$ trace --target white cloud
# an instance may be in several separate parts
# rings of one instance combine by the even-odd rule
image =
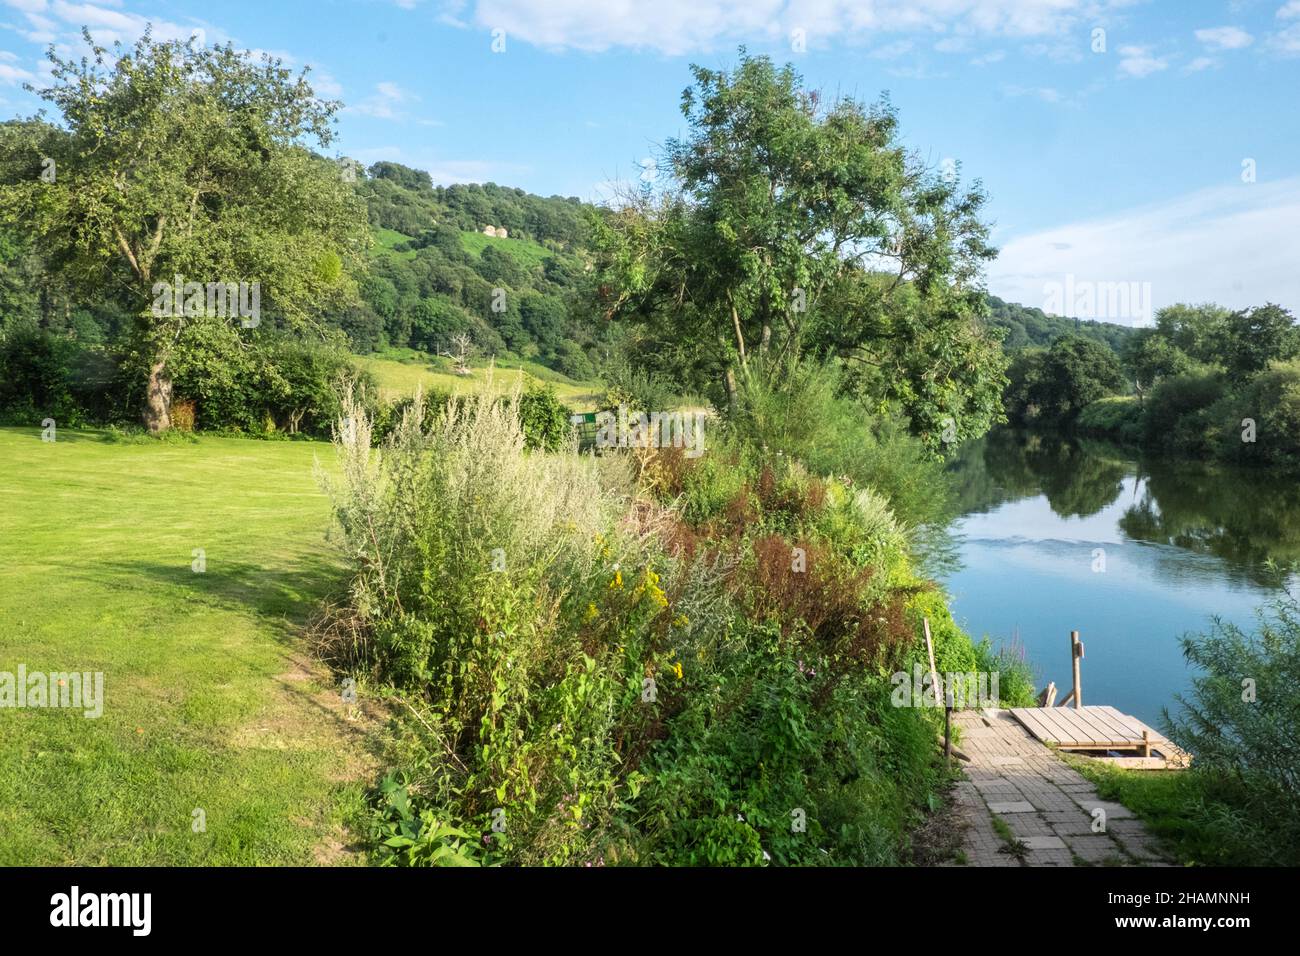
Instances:
[[[419,99],[392,81],[383,81],[375,85],[373,94],[358,103],[345,107],[344,112],[351,112],[380,119],[393,120],[405,119],[405,114],[402,105]]]
[[[981,66],[992,64],[1002,61],[1005,57],[1005,52],[1000,50],[996,50],[986,54],[976,57],[970,61],[972,65]]]
[[[1186,72],[1198,72],[1210,68],[1219,66],[1219,61],[1213,57],[1203,56],[1196,58],[1189,62],[1185,68]]]
[[[1120,59],[1119,70],[1122,75],[1134,78],[1143,78],[1153,73],[1165,70],[1169,64],[1169,56],[1154,56],[1148,46],[1128,45],[1119,48]]]
[[[6,60],[0,63],[0,83],[17,86],[25,82],[32,82],[36,80],[36,76],[27,70],[14,66]]]
[[[1293,265],[1300,260],[1300,234],[1293,227],[1300,218],[1300,177],[1271,183],[1240,184],[1203,190],[1161,203],[1094,220],[1069,224],[1007,241],[989,272],[989,290],[1003,298],[1042,308],[1046,283],[1063,283],[1068,274],[1080,282],[1150,282],[1153,309],[1179,301],[1214,301],[1236,309],[1273,300],[1293,310],[1300,310],[1300,271]]]
[[[670,56],[720,48],[748,38],[783,42],[795,28],[804,29],[810,46],[831,39],[875,39],[890,33],[950,33],[962,37],[1058,37],[1116,8],[1129,5],[1134,0],[660,0],[645,7],[607,0],[476,0],[471,12],[463,2],[448,3],[442,19],[454,23],[468,21],[481,30],[503,29],[508,37],[545,48],[602,51],[614,48],[652,49]]]
[[[1277,19],[1300,19],[1300,0],[1289,0],[1286,4],[1277,10],[1276,15]]]
[[[1227,50],[1242,49],[1253,43],[1254,38],[1247,32],[1237,27],[1231,26],[1200,29],[1194,31],[1196,39],[1214,50]]]
[[[1013,98],[1026,97],[1033,97],[1047,103],[1058,103],[1063,100],[1063,96],[1057,89],[1049,87],[1026,87],[1015,85],[1007,85],[1003,87],[1003,94]]]

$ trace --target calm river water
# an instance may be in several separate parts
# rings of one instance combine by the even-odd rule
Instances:
[[[1078,630],[1086,648],[1081,672],[1084,704],[1109,704],[1156,727],[1163,707],[1176,711],[1175,694],[1187,690],[1191,673],[1178,642],[1184,633],[1205,631],[1214,616],[1251,628],[1258,610],[1281,593],[1282,581],[1266,560],[1288,561],[1300,558],[1300,483],[1255,472],[1164,461],[1141,461],[1109,445],[1056,440],[1002,430],[968,446],[950,467],[959,489],[962,514],[949,529],[956,542],[958,565],[945,576],[955,616],[975,638],[987,634],[999,643],[1019,642],[1035,669],[1039,688],[1055,680],[1060,701],[1071,687],[1069,631]]]

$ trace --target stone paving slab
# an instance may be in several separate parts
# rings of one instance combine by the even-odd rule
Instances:
[[[967,865],[980,866],[1170,865],[1143,824],[1123,805],[1100,799],[1094,786],[1050,749],[1035,739],[1004,710],[954,712],[953,721],[962,730],[961,748],[972,760],[961,765],[966,779],[958,783],[953,798],[957,814],[965,828],[962,851]],[[1011,834],[1011,845],[993,824],[994,818]]]

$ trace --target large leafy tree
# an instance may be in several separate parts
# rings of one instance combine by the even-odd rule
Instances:
[[[683,93],[682,109],[690,134],[665,146],[667,182],[633,196],[596,223],[599,292],[606,316],[641,325],[646,344],[685,386],[702,387],[707,376],[734,400],[738,376],[766,376],[776,383],[802,354],[835,355],[864,369],[874,397],[903,404],[918,431],[930,441],[979,434],[999,415],[1003,362],[999,348],[981,325],[983,263],[994,255],[979,215],[985,196],[922,164],[898,143],[897,118],[888,103],[868,107],[848,98],[825,102],[793,70],[741,52],[739,65],[728,73],[693,67],[694,86]]]
[[[1244,382],[1266,369],[1272,361],[1294,358],[1300,350],[1300,332],[1291,313],[1280,306],[1270,303],[1263,306],[1236,311],[1228,315],[1223,322],[1219,347],[1219,360],[1233,382]]]
[[[94,300],[114,299],[136,319],[134,350],[150,383],[143,420],[155,432],[170,426],[172,351],[192,316],[153,313],[156,282],[245,282],[259,284],[263,310],[277,322],[300,326],[352,295],[350,275],[361,265],[368,234],[365,210],[335,164],[310,151],[309,143],[329,144],[337,103],[318,99],[303,73],[296,76],[272,58],[191,42],[156,42],[148,32],[131,47],[106,51],[86,33],[92,56],[66,61],[50,48],[52,85],[36,92],[62,115],[59,126],[32,126],[33,134],[10,146],[1,166],[7,171],[26,163],[27,176],[8,175],[0,189],[0,207],[9,223],[21,227],[62,280]]]

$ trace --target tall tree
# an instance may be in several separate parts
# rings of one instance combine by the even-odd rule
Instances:
[[[730,398],[736,393],[736,376],[765,375],[779,383],[783,371],[804,352],[832,353],[874,369],[888,397],[902,402],[919,432],[936,445],[947,425],[960,437],[981,433],[998,416],[1002,356],[979,322],[984,295],[978,285],[984,262],[994,255],[979,215],[985,197],[980,190],[960,187],[955,168],[941,172],[927,167],[898,144],[897,117],[887,101],[870,108],[848,98],[825,102],[789,65],[778,70],[767,57],[750,57],[742,48],[739,65],[729,73],[693,67],[694,86],[683,93],[682,109],[691,133],[665,146],[669,184],[635,197],[596,224],[600,289],[606,316],[640,322],[655,340],[681,357],[677,368],[712,369]]]
[[[62,129],[45,128],[22,146],[30,165],[30,175],[0,186],[0,210],[10,223],[20,224],[62,279],[96,299],[114,298],[136,318],[136,351],[149,377],[144,422],[154,432],[170,427],[171,352],[190,315],[156,307],[159,283],[257,283],[264,310],[281,322],[299,326],[353,294],[351,274],[361,267],[369,238],[365,210],[335,164],[311,152],[308,143],[330,144],[337,103],[317,99],[304,72],[296,77],[273,58],[236,51],[232,46],[202,47],[194,41],[157,42],[148,32],[129,49],[117,46],[111,55],[83,30],[92,57],[67,61],[50,48],[52,86],[34,91],[61,113]]]
[[[1265,370],[1272,361],[1294,358],[1300,350],[1300,329],[1296,328],[1294,316],[1281,306],[1270,303],[1263,306],[1236,311],[1227,316],[1222,324],[1218,348],[1219,360],[1233,382],[1242,382]]]

